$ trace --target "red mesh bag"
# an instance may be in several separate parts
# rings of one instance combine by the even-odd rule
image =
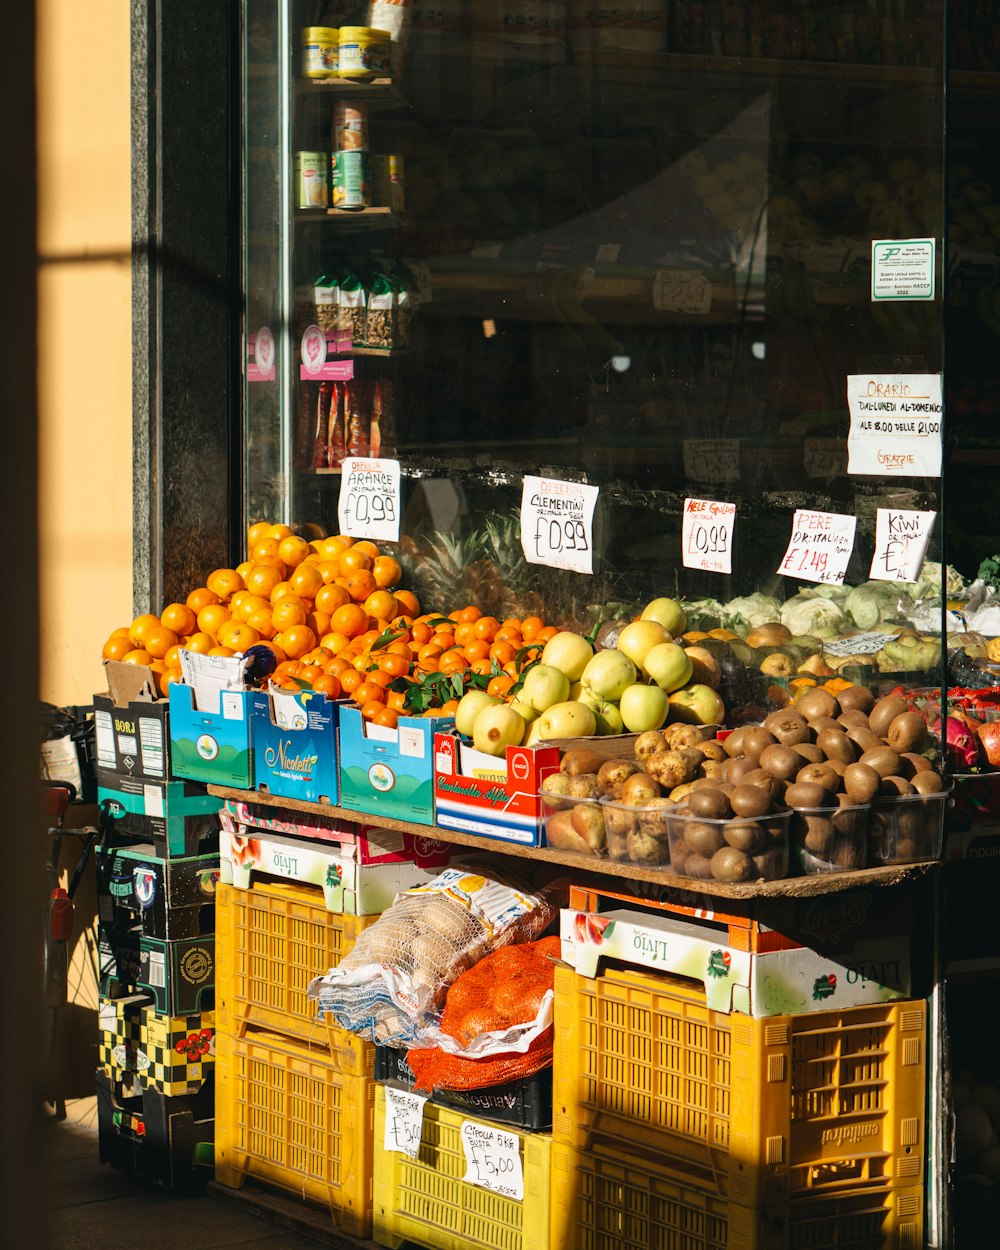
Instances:
[[[439,1029],[465,1047],[482,1033],[502,1031],[535,1019],[544,996],[553,989],[555,960],[560,958],[560,940],[555,936],[537,941],[504,947],[487,956],[457,978],[448,991]],[[415,1088],[429,1092],[435,1089],[465,1090],[485,1088],[533,1075],[552,1063],[553,1039],[551,1027],[533,1041],[527,1051],[472,1059],[451,1054],[437,1048],[409,1049],[407,1059],[415,1075]]]

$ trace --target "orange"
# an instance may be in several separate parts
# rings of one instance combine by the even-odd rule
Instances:
[[[205,654],[209,651],[214,644],[214,639],[207,633],[203,631],[199,631],[185,638],[182,643],[183,648],[196,653]]]
[[[260,639],[267,640],[272,639],[278,631],[273,623],[272,612],[269,605],[251,612],[245,623],[257,632]]]
[[[265,537],[254,545],[249,552],[249,558],[255,561],[264,558],[279,558],[278,553],[280,545],[280,540],[269,537]]]
[[[360,550],[355,546],[347,549],[340,555],[340,568],[342,574],[363,570],[367,571],[371,569],[372,558],[367,551]]]
[[[434,667],[433,672],[437,670],[439,660],[444,650],[440,646],[433,644],[427,644],[419,649],[417,656],[418,666],[427,669],[428,664],[433,663]]]
[[[339,678],[335,675],[325,673],[315,679],[313,683],[313,691],[324,694],[331,699],[336,699],[340,697],[341,693],[341,683]]]
[[[371,540],[360,540],[353,543],[353,550],[367,554],[373,560],[380,555],[378,547]]]
[[[162,659],[172,647],[176,646],[178,642],[178,635],[172,630],[159,626],[145,632],[142,640],[144,649],[148,651],[154,659]]]
[[[345,694],[353,696],[355,692],[363,683],[364,679],[362,674],[353,668],[346,668],[340,676],[342,689]]]
[[[494,697],[502,699],[514,684],[514,679],[510,676],[506,674],[501,674],[491,679],[486,688],[487,693]]]
[[[154,657],[147,650],[140,648],[134,648],[126,653],[122,658],[122,662],[137,665],[150,665]]]
[[[275,641],[286,653],[289,657],[298,659],[317,645],[316,635],[305,624],[296,624],[284,630],[276,636]]]
[[[289,535],[280,541],[277,554],[289,568],[293,568],[302,563],[310,553],[311,549],[309,544],[303,538],[293,535]]]
[[[245,582],[246,576],[252,566],[252,562],[247,559],[236,566],[236,572]]]
[[[376,710],[372,717],[373,723],[384,727],[388,727],[394,729],[398,727],[399,714],[398,710],[385,706],[383,706]]]
[[[454,636],[456,644],[464,647],[475,639],[474,628],[472,622],[464,622],[462,623],[457,623],[454,632]]]
[[[281,598],[272,608],[272,621],[275,629],[280,631],[295,626],[305,626],[308,614],[306,607],[302,600],[292,593]]]
[[[258,631],[245,622],[230,620],[221,627],[218,634],[218,641],[221,645],[230,647],[236,652],[242,652],[261,639]]]
[[[360,703],[362,717],[367,720],[373,721],[376,715],[386,707],[381,700],[367,700],[362,705],[355,695],[356,701]]]
[[[331,631],[320,638],[320,646],[326,651],[334,656],[338,656],[350,642],[348,635],[338,631]]]
[[[230,597],[228,605],[232,615],[239,617],[239,610],[241,605],[250,593],[245,588],[236,592]]]
[[[427,714],[434,716],[453,716],[457,710],[458,706],[458,700],[452,699],[442,704],[441,708],[436,710],[431,709]]]
[[[360,569],[349,573],[346,578],[346,588],[351,597],[355,602],[362,603],[377,589],[372,574],[366,569]]]
[[[281,571],[272,565],[253,564],[246,576],[245,580],[246,590],[255,595],[269,597],[274,589],[282,580]]]
[[[215,569],[206,580],[207,588],[217,594],[222,601],[245,587],[242,579],[234,569]]]
[[[288,581],[293,591],[301,597],[312,599],[324,584],[323,577],[315,565],[300,565],[289,576]]]
[[[106,642],[102,651],[102,659],[122,660],[134,647],[127,635],[125,637],[113,636]]]
[[[515,660],[517,652],[515,647],[510,642],[496,642],[489,648],[489,656],[491,660],[494,660],[502,666]]]
[[[469,667],[469,662],[460,651],[454,649],[445,652],[441,657],[440,664],[440,671],[447,674],[466,671]]]
[[[536,638],[538,633],[544,626],[544,621],[539,616],[529,616],[524,618],[521,624],[521,633],[524,642],[531,642]]]
[[[231,602],[230,607],[234,616],[241,621],[247,622],[254,613],[264,609],[270,614],[271,606],[267,598],[259,594],[252,594],[248,591],[241,593],[238,605],[236,605],[236,595]]]
[[[470,665],[470,672],[479,675],[490,675],[493,671],[493,663],[488,659],[478,659],[472,661]]]
[[[140,644],[144,637],[150,630],[159,628],[161,624],[159,617],[150,613],[136,616],[128,630],[128,636],[137,648]]]
[[[330,613],[313,611],[307,614],[306,623],[320,639],[328,633],[330,628]]]
[[[500,624],[495,617],[489,616],[482,616],[475,623],[475,633],[476,637],[488,641],[493,641],[497,632],[500,628]]]
[[[284,539],[292,535],[292,531],[289,526],[279,522],[279,524],[272,524],[267,531],[267,537],[280,543]]]
[[[314,597],[314,606],[317,611],[325,612],[331,615],[336,609],[351,601],[346,588],[333,584],[323,584],[316,593]]]
[[[418,599],[411,591],[403,589],[395,589],[394,596],[399,604],[402,612],[414,618],[420,611],[420,604]]]
[[[169,648],[163,657],[163,663],[165,668],[180,668],[180,662],[179,653],[183,644],[179,643]]]
[[[409,661],[402,656],[391,652],[380,655],[377,661],[377,667],[382,672],[396,678],[407,675],[409,668]]]
[[[412,649],[409,642],[404,638],[398,638],[388,644],[385,650],[386,652],[400,655],[409,660],[412,655]]]
[[[169,685],[182,680],[182,675],[179,667],[166,667],[159,678],[158,685],[161,694],[166,697],[168,695]]]
[[[378,686],[384,691],[396,679],[392,675],[376,668],[367,672],[366,677],[367,681]]]
[[[270,523],[266,521],[259,521],[250,525],[247,536],[247,545],[249,551],[260,541],[267,536],[270,527]]]
[[[413,642],[419,645],[424,645],[429,643],[433,632],[428,624],[422,620],[418,620],[413,623],[410,631]]]
[[[334,656],[326,661],[324,667],[324,671],[329,674],[335,676],[340,677],[345,670],[350,667],[347,661],[339,656]]]
[[[208,655],[213,656],[230,657],[234,655],[235,653],[232,648],[222,645],[217,645],[209,650]]]
[[[405,709],[405,703],[406,691],[398,691],[390,690],[386,692],[386,702],[387,708],[402,713]]]
[[[177,603],[171,603],[164,608],[159,620],[165,628],[170,629],[180,636],[184,636],[194,631],[196,624],[196,614],[187,604]]]
[[[558,631],[555,626],[547,626],[537,632],[534,641],[542,645],[555,636]]]
[[[351,638],[357,637],[368,628],[368,615],[360,604],[350,603],[337,608],[331,616],[331,629],[344,634]]]
[[[392,556],[380,555],[373,558],[372,571],[379,589],[391,589],[398,584],[402,577],[402,569],[398,561]]]
[[[228,608],[221,604],[209,604],[198,613],[197,622],[200,631],[210,635],[213,639],[217,640],[218,631],[225,622],[231,619],[231,614]]]
[[[464,646],[463,653],[470,662],[475,660],[484,659],[489,656],[490,648],[490,644],[484,640],[480,639],[475,639]],[[458,641],[457,630],[456,632],[456,644]]]
[[[440,646],[443,652],[455,646],[455,638],[453,633],[442,629],[433,634],[430,640],[430,644]]]
[[[509,642],[516,648],[521,647],[523,640],[520,631],[505,625],[495,634],[494,641]]]
[[[480,608],[474,605],[470,605],[458,610],[456,620],[463,623],[473,623],[482,617],[482,613]]]
[[[190,608],[196,615],[205,607],[211,604],[216,604],[220,602],[220,597],[206,587],[201,587],[191,592],[186,599],[186,606]]]
[[[324,582],[327,585],[335,581],[340,575],[339,561],[325,559],[321,557],[315,566],[320,572]]]
[[[324,560],[339,561],[340,554],[352,545],[353,540],[344,536],[331,536],[319,541],[317,549]]]
[[[389,622],[396,614],[396,603],[394,598],[387,590],[375,590],[364,600],[364,606],[369,615],[381,621]]]
[[[277,569],[281,577],[285,579],[288,571],[284,563],[279,557],[275,556],[262,555],[254,557],[253,565],[260,565],[269,566]]]
[[[282,580],[274,587],[269,596],[270,601],[273,605],[280,601],[285,596],[294,594],[289,582]]]

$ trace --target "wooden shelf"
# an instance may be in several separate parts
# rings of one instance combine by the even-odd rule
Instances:
[[[532,847],[436,826],[429,826],[326,804],[309,803],[257,791],[210,785],[207,790],[216,797],[350,821],[365,821],[381,827],[493,853],[498,855],[550,863],[601,876],[656,884],[699,897],[738,899],[803,898],[838,893],[867,886],[891,886],[921,878],[938,867],[937,861],[789,878],[774,881],[740,884],[700,881],[695,883],[666,869],[617,862],[544,847]]]

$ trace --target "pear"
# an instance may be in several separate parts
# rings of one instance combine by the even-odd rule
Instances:
[[[473,726],[478,713],[486,707],[498,705],[501,701],[493,696],[481,690],[470,690],[461,698],[455,713],[455,722],[458,732],[465,737],[473,737]]]

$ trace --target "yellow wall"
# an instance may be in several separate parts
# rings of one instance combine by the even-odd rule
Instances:
[[[59,704],[88,702],[101,683],[100,648],[113,627],[130,622],[132,541],[131,490],[130,117],[129,5],[123,0],[38,0],[38,51],[39,321],[41,698]]]

